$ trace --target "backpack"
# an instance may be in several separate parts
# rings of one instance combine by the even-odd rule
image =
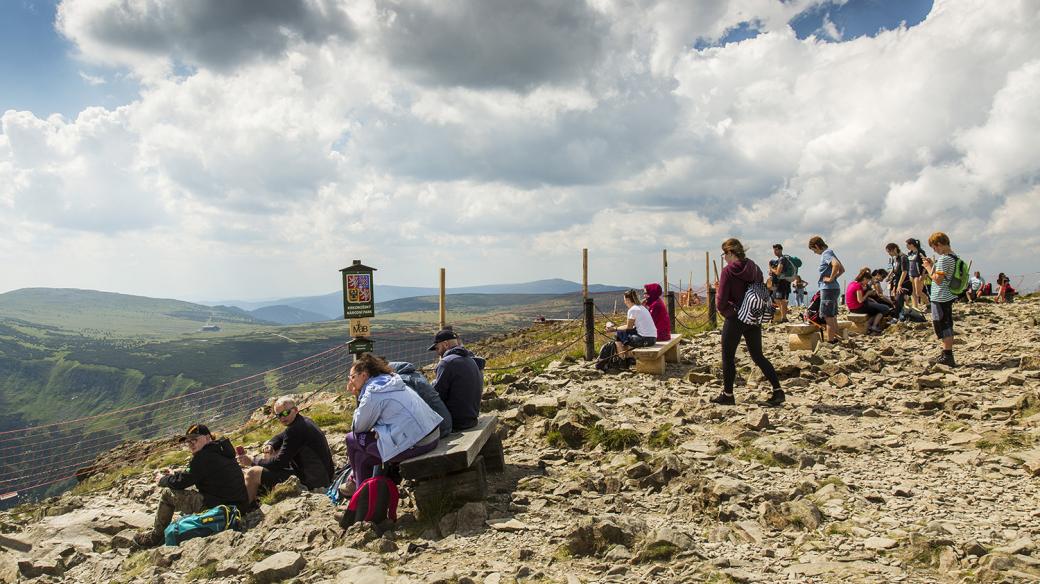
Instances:
[[[756,282],[749,285],[746,290],[743,300],[738,311],[738,319],[746,324],[753,325],[760,325],[772,320],[774,309],[770,293],[764,284],[760,282]]]
[[[782,279],[791,280],[798,274],[798,269],[802,266],[802,262],[799,258],[794,256],[785,255],[780,259],[784,260],[784,268],[780,276]]]
[[[969,282],[969,265],[955,254],[951,254],[955,261],[955,267],[953,273],[950,277],[949,289],[952,294],[959,296],[964,293],[968,286]]]
[[[337,473],[335,479],[326,492],[326,494],[334,505],[337,505],[343,502],[343,496],[339,491],[339,487],[350,479],[352,475],[352,469],[348,464],[344,469]]]
[[[826,326],[825,319],[820,314],[821,295],[818,290],[813,296],[805,312],[802,316],[804,322],[822,327]]]
[[[239,529],[242,515],[236,505],[221,505],[198,514],[185,516],[167,526],[164,531],[165,545],[170,546],[177,546],[181,543],[190,539],[212,535],[228,529]]]
[[[906,304],[903,310],[902,316],[905,321],[919,323],[927,322],[927,318],[919,311],[914,309]]]
[[[594,366],[600,370],[606,372],[610,370],[618,370],[624,368],[624,360],[617,356],[617,350],[615,342],[609,341],[601,347],[598,358]]]
[[[339,519],[340,526],[344,529],[359,521],[373,522],[378,524],[388,519],[396,522],[399,493],[397,486],[389,477],[378,475],[364,481],[353,495],[345,511]]]

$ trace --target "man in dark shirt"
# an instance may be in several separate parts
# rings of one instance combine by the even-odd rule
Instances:
[[[193,514],[221,505],[235,505],[243,512],[249,504],[242,471],[235,461],[235,450],[227,438],[215,439],[206,426],[194,423],[180,439],[193,453],[188,467],[184,471],[174,472],[167,469],[157,474],[157,482],[162,489],[159,507],[151,531],[139,533],[133,538],[136,544],[144,548],[160,545],[164,540],[164,530],[170,524],[175,510],[185,515]],[[197,490],[188,490],[193,485]]]
[[[486,361],[482,358],[478,357],[461,345],[457,335],[452,329],[444,329],[437,333],[429,350],[436,351],[441,358],[436,369],[436,376],[433,386],[441,398],[451,415],[453,431],[458,431],[473,427],[477,424],[483,387],[483,369]]]
[[[312,420],[300,414],[295,402],[289,396],[278,398],[273,408],[275,417],[285,426],[285,430],[272,438],[264,446],[264,454],[254,459],[244,454],[238,456],[239,464],[248,468],[246,472],[246,485],[252,502],[262,489],[267,490],[295,475],[307,489],[326,488],[333,482],[334,469],[331,452],[325,435]]]

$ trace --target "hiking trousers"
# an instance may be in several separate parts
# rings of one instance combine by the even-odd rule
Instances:
[[[724,388],[725,393],[732,393],[736,374],[736,366],[735,361],[736,351],[741,339],[745,339],[745,344],[753,362],[758,366],[769,381],[774,390],[780,388],[780,383],[776,372],[770,361],[764,355],[762,349],[762,329],[760,325],[749,325],[741,321],[736,317],[727,317],[724,322],[721,334]]]
[[[163,534],[164,530],[171,522],[175,511],[185,515],[195,514],[203,511],[203,495],[195,490],[184,490],[168,488],[164,488],[161,493],[160,502],[153,527],[153,532]]]

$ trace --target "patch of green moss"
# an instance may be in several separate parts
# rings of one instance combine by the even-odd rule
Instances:
[[[260,503],[268,505],[273,505],[285,500],[299,495],[298,487],[285,483],[280,483],[260,497]]]
[[[114,582],[128,582],[133,580],[142,574],[152,565],[151,558],[151,554],[149,550],[141,550],[133,553],[126,558],[122,563],[120,567],[120,573],[114,580]]]
[[[778,460],[771,454],[759,448],[751,446],[744,446],[734,453],[735,457],[740,459],[759,463],[765,466],[784,466],[784,464]]]
[[[636,431],[629,429],[606,429],[598,425],[594,425],[587,431],[585,443],[591,447],[602,445],[608,450],[622,450],[640,444],[640,439],[639,435]]]
[[[1009,451],[1025,449],[1031,447],[1036,441],[1035,437],[1028,433],[1014,430],[1000,431],[987,432],[981,439],[976,442],[976,447],[986,451],[998,454],[1002,454]]]
[[[674,445],[675,439],[672,432],[673,428],[672,424],[664,424],[650,433],[647,441],[647,445],[652,448],[659,449],[669,448]]]
[[[216,561],[209,561],[190,570],[185,576],[185,580],[189,582],[200,580],[206,580],[214,578],[216,575]]]
[[[679,552],[679,548],[673,544],[668,542],[655,542],[640,552],[634,560],[638,563],[644,563],[648,562],[669,560]]]
[[[558,430],[549,430],[546,434],[546,440],[549,445],[556,448],[565,448],[570,446],[563,437],[562,433]]]

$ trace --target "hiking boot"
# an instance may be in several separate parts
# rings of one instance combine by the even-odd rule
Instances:
[[[952,351],[943,351],[941,355],[933,361],[935,364],[944,365],[953,368],[957,367],[954,356]]]
[[[164,543],[164,535],[151,530],[144,532],[140,532],[134,535],[133,540],[134,544],[142,549],[146,549],[156,547]]]
[[[719,405],[735,405],[734,395],[730,393],[721,392],[720,394],[713,398],[709,400],[712,403]]]
[[[775,389],[772,393],[769,399],[762,403],[763,406],[770,407],[780,407],[785,401],[786,397],[784,391],[779,389]]]

